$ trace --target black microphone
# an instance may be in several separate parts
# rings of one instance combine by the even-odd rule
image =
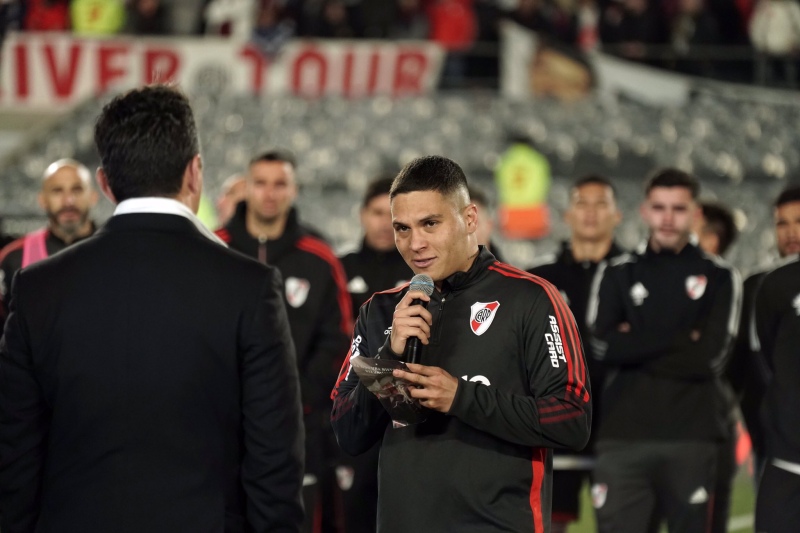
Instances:
[[[417,274],[410,280],[409,291],[418,291],[422,292],[428,296],[432,295],[434,288],[434,283],[430,276],[423,274]],[[409,337],[406,342],[403,356],[404,362],[417,364],[422,349],[419,337]],[[421,305],[427,309],[428,302],[420,299],[413,299],[410,305]]]

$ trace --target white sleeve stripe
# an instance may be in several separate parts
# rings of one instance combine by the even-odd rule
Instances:
[[[757,352],[761,352],[761,345],[756,324],[756,303],[759,292],[764,279],[772,272],[777,269],[792,263],[800,261],[800,255],[793,255],[785,258],[772,268],[765,271],[764,275],[755,291],[753,301],[753,307],[748,321],[750,346],[751,351]]]
[[[602,261],[598,266],[593,280],[591,285],[589,298],[587,308],[586,322],[589,328],[593,328],[595,324],[597,317],[599,302],[599,288],[606,269],[608,265],[606,261]]]

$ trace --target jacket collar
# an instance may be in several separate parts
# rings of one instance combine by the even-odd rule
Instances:
[[[170,198],[156,197],[142,197],[138,198],[131,198],[123,201],[118,204],[114,212],[114,217],[133,214],[161,214],[181,216],[190,222],[198,232],[208,239],[223,246],[228,247],[221,239],[206,227],[186,205],[176,200]]]
[[[695,244],[690,241],[678,252],[676,253],[670,250],[666,250],[656,251],[651,247],[649,239],[643,245],[644,249],[642,255],[649,258],[670,257],[678,257],[685,258],[699,256],[701,253],[700,248]]]
[[[567,265],[574,265],[579,263],[575,258],[572,250],[570,241],[563,241],[558,256],[558,262]],[[611,245],[607,253],[602,259],[605,261],[622,254],[623,250],[619,247],[615,241],[612,241]]]
[[[398,250],[395,248],[389,251],[379,251],[369,246],[364,238],[360,247],[357,253],[363,260],[371,262],[385,262],[389,261],[394,262],[401,262],[405,264],[405,262]]]
[[[103,234],[116,231],[139,231],[146,230],[164,232],[174,232],[192,234],[204,237],[198,230],[191,221],[183,217],[170,214],[158,213],[132,213],[123,215],[115,216],[110,217],[102,227],[97,232],[97,234]]]
[[[479,245],[479,251],[477,256],[468,270],[464,272],[457,272],[443,280],[442,287],[442,292],[445,293],[462,290],[474,284],[484,277],[488,271],[488,267],[497,260],[494,256],[484,245]]]
[[[292,248],[299,238],[307,233],[299,222],[296,208],[292,207],[289,212],[284,230],[280,237],[266,241],[268,262],[273,263],[279,259],[285,252]],[[231,246],[236,249],[248,250],[258,246],[260,240],[248,232],[246,225],[247,202],[239,202],[233,217],[225,226],[231,237]]]

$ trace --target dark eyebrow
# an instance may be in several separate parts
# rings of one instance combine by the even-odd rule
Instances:
[[[423,224],[430,221],[440,220],[444,218],[444,214],[429,214],[422,218],[417,221],[417,224]],[[397,220],[393,220],[392,223],[394,225],[398,225],[409,226],[414,223],[408,223],[401,221]]]
[[[423,224],[429,221],[438,220],[444,218],[444,215],[440,214],[431,214],[421,219],[419,222]]]

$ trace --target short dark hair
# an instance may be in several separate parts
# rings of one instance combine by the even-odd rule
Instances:
[[[774,204],[775,209],[783,205],[789,203],[800,202],[800,185],[792,185],[783,190],[779,195],[776,200]]]
[[[468,194],[468,187],[466,177],[460,166],[453,161],[443,156],[423,156],[413,160],[403,167],[394,180],[390,192],[390,198],[394,199],[398,194],[402,194],[419,191],[436,191],[444,196],[448,196],[460,190]]]
[[[576,179],[571,186],[571,192],[586,185],[598,185],[605,186],[611,189],[613,197],[616,198],[617,194],[616,188],[609,178],[596,174],[589,174]]]
[[[176,88],[165,85],[153,85],[135,89],[116,97],[104,107],[95,124],[94,139],[109,186],[118,202],[131,198],[149,196],[174,196],[180,192],[186,167],[199,152],[199,143],[194,117],[187,97]]]
[[[288,163],[292,168],[296,168],[296,159],[293,153],[287,150],[279,149],[274,149],[261,153],[250,160],[249,165],[252,165],[259,162],[277,162]]]
[[[718,254],[722,256],[736,239],[738,232],[732,211],[726,206],[720,203],[707,201],[701,201],[700,204],[706,227],[718,236],[719,246]]]
[[[376,197],[389,194],[394,178],[389,175],[381,175],[369,183],[365,192],[363,199],[362,207],[367,207],[370,202]]]
[[[691,174],[675,168],[664,168],[656,171],[645,183],[645,196],[649,195],[651,190],[658,187],[665,187],[669,188],[676,187],[681,187],[689,190],[693,199],[697,199],[700,191],[700,184]]]

